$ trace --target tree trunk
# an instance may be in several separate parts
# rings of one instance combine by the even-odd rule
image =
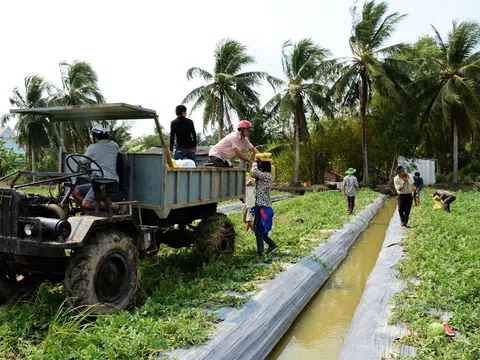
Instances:
[[[35,152],[33,147],[32,146],[30,150],[31,152],[31,164],[32,172],[35,172],[36,170],[36,161]],[[33,176],[33,182],[37,181],[36,180],[36,176],[34,174]]]
[[[221,112],[217,112],[217,116],[218,132],[218,141],[219,141],[224,138],[223,137],[224,116],[224,98],[222,93],[220,96],[220,102]]]
[[[223,138],[223,133],[222,128],[223,127],[219,126],[218,135],[218,141],[222,140]]]
[[[294,177],[293,181],[295,187],[299,184],[299,175],[300,155],[300,144],[299,129],[300,131],[299,124],[299,120],[298,122],[296,118],[295,120],[295,127],[294,131],[295,143],[295,158],[294,173]]]
[[[458,132],[456,119],[453,119],[453,183],[458,183]]]
[[[301,131],[300,124],[304,121],[305,115],[303,111],[303,100],[300,95],[296,100],[295,106],[294,123],[294,130],[295,152],[295,156],[294,177],[293,181],[295,186],[299,186],[299,177],[300,155],[300,129]]]
[[[367,148],[366,123],[366,110],[368,95],[367,77],[364,69],[360,74],[361,79],[360,98],[360,113],[362,125],[362,148],[364,164],[363,173],[363,181],[368,183],[369,177],[368,165]]]

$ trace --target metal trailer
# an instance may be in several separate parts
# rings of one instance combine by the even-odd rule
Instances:
[[[137,254],[149,255],[156,252],[161,242],[176,247],[193,245],[196,252],[202,259],[208,261],[218,256],[233,253],[235,237],[233,225],[225,215],[216,212],[217,202],[245,197],[245,168],[218,168],[211,166],[200,166],[193,168],[174,168],[162,135],[162,130],[155,110],[120,103],[112,104],[91,105],[11,110],[21,116],[39,116],[48,118],[57,134],[60,147],[59,173],[34,173],[48,179],[26,184],[16,184],[21,175],[33,175],[33,172],[16,172],[1,179],[13,178],[9,189],[0,189],[0,300],[6,300],[24,287],[22,282],[34,277],[54,281],[63,281],[69,305],[100,304],[102,313],[128,307],[138,284]],[[70,166],[70,172],[64,167],[65,151],[58,126],[59,122],[88,120],[98,122],[113,120],[154,119],[163,146],[162,153],[119,154],[117,161],[118,185],[96,178],[90,179],[97,196],[127,205],[130,211],[125,215],[114,215],[106,210],[85,214],[69,202],[70,188],[74,188],[79,180],[89,174]],[[66,185],[67,194],[56,198],[46,199],[40,196],[26,196],[20,191],[24,187],[42,183],[62,183]]]

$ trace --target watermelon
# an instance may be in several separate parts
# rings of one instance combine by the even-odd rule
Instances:
[[[440,337],[445,335],[445,330],[442,324],[434,322],[434,323],[429,324],[427,328],[427,334],[429,338],[435,338]]]

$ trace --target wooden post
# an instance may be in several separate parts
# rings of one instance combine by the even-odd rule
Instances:
[[[49,116],[49,121],[52,122],[53,128],[55,132],[56,137],[59,144],[59,160],[58,171],[61,172],[62,172],[62,152],[66,152],[66,151],[61,134],[61,133],[57,127],[57,126],[58,125],[53,123],[53,119],[50,117]]]
[[[166,145],[164,141],[162,131],[161,126],[158,119],[158,115],[155,114],[155,118],[154,118],[157,130],[159,134],[164,153],[166,158],[167,164],[169,167],[173,167],[173,164],[169,149]]]
[[[31,162],[32,172],[35,172],[36,170],[36,161],[35,150],[32,146],[30,150],[31,154]],[[33,175],[33,182],[37,181],[36,180],[36,175]]]

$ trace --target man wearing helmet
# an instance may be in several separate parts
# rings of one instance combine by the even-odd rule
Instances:
[[[226,136],[210,149],[209,154],[212,163],[217,167],[231,167],[230,159],[234,157],[235,155],[242,160],[249,163],[251,165],[253,161],[249,159],[240,151],[247,149],[249,149],[258,154],[258,150],[252,145],[248,139],[252,126],[250,122],[246,120],[241,120],[237,127],[237,131],[232,132]]]
[[[100,127],[95,127],[93,130],[93,144],[89,145],[84,155],[92,159],[100,166],[103,171],[105,178],[113,179],[119,182],[119,177],[116,170],[117,157],[120,150],[118,144],[113,141],[109,140],[109,129]],[[72,194],[72,196],[76,202],[84,211],[91,211],[95,210],[95,199],[91,184],[86,184],[82,185],[78,185]],[[115,212],[120,208],[117,204],[112,204],[112,208]],[[86,164],[88,163],[88,159],[82,158],[79,161]],[[101,176],[99,175],[94,172],[92,176]]]

